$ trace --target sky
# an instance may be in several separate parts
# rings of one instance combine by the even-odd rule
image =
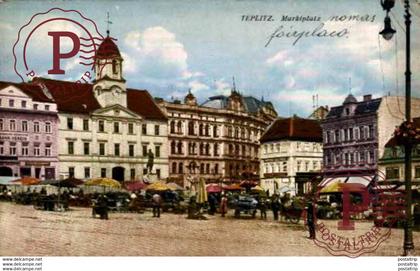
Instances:
[[[47,72],[52,66],[53,41],[48,31],[69,31],[83,37],[84,32],[81,27],[67,21],[51,21],[39,26],[48,19],[67,17],[79,22],[91,33],[96,32],[91,22],[84,19],[74,12],[64,12],[57,10],[31,18],[36,14],[45,12],[52,8],[77,11],[97,24],[99,34],[106,36],[108,11],[112,22],[109,26],[111,37],[115,38],[123,59],[123,74],[129,88],[148,89],[153,96],[161,97],[167,100],[182,99],[190,89],[202,103],[210,96],[230,93],[234,76],[236,88],[239,92],[272,102],[280,116],[298,115],[306,118],[313,110],[313,95],[318,95],[318,105],[338,106],[350,92],[359,99],[366,94],[372,94],[376,98],[387,94],[404,96],[405,46],[405,32],[402,0],[397,0],[391,14],[392,26],[398,33],[388,42],[377,34],[383,29],[385,12],[376,0],[329,0],[262,1],[252,0],[222,1],[217,0],[179,1],[160,0],[150,1],[0,1],[0,80],[17,82],[21,81],[14,68],[16,54],[16,66],[19,73],[24,75],[23,55],[24,41],[27,40],[26,58],[30,67],[38,76],[77,81],[88,67],[80,64],[80,56],[61,60],[60,64],[66,73],[62,75],[52,75]],[[413,96],[420,97],[420,0],[412,0],[411,63]],[[63,38],[60,49],[62,53],[71,51],[73,44],[71,39]],[[288,17],[304,16],[308,21],[283,21]],[[258,14],[260,21],[250,18]]]

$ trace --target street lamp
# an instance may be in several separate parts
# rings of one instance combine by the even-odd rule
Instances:
[[[412,231],[413,225],[412,212],[411,208],[412,202],[411,179],[412,181],[412,159],[411,155],[412,149],[412,142],[408,140],[404,142],[405,154],[405,179],[406,205],[406,222],[404,226],[404,256],[412,255],[414,250],[413,235]],[[406,35],[406,60],[405,83],[405,87],[406,97],[405,101],[406,105],[405,109],[406,119],[407,126],[411,121],[411,86],[410,55],[410,26],[411,22],[410,18],[411,16],[409,8],[409,0],[404,0]],[[381,4],[384,10],[386,10],[385,27],[380,33],[386,40],[390,40],[395,32],[391,27],[391,21],[388,15],[391,9],[395,5],[395,0],[381,0]]]

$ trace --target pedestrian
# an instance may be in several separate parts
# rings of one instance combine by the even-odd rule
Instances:
[[[278,221],[279,220],[279,216],[280,204],[278,196],[275,193],[272,198],[271,204],[271,208],[273,213],[274,220]]]
[[[228,199],[226,195],[226,194],[223,193],[221,199],[220,208],[221,216],[224,217],[227,212],[228,206],[227,208],[228,203]]]
[[[210,215],[214,215],[216,211],[216,202],[217,200],[214,194],[212,193],[210,193],[208,201],[209,203],[209,210],[208,214]]]
[[[314,211],[313,204],[310,202],[309,202],[306,209],[307,209],[307,222],[309,233],[309,239],[315,239],[315,228],[314,215]]]
[[[161,218],[160,217],[161,199],[161,196],[157,193],[155,193],[152,197],[153,213],[153,217]]]
[[[99,209],[100,219],[103,219],[108,220],[108,201],[106,195],[100,195],[98,201],[98,205]]]
[[[263,197],[260,197],[258,203],[259,208],[260,212],[261,219],[267,219],[267,215],[266,211],[267,207],[265,200]]]

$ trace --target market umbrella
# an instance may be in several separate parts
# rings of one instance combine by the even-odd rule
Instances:
[[[260,191],[264,192],[264,189],[260,186],[258,185],[254,187],[250,190],[255,191]]]
[[[248,188],[257,186],[259,184],[255,181],[247,180],[246,181],[242,181],[240,184],[241,188],[242,187]]]
[[[96,179],[91,179],[85,182],[84,184],[88,186],[98,186],[115,188],[121,188],[121,183],[116,180],[109,178],[94,178]]]
[[[321,189],[320,193],[337,193],[341,192],[341,187],[342,183],[338,182],[334,182],[326,186]]]
[[[204,178],[200,178],[199,183],[198,181],[197,195],[196,202],[200,204],[202,204],[206,202],[207,200],[207,192],[206,190]]]
[[[184,190],[184,188],[177,184],[173,182],[169,183],[167,183],[167,186],[171,189],[169,190],[175,191],[179,191]]]
[[[223,187],[223,190],[232,191],[242,190],[242,187],[238,184],[231,184],[233,185],[228,185]]]
[[[220,185],[213,183],[206,185],[206,191],[209,193],[220,193],[222,191],[222,187]]]
[[[22,178],[21,178],[12,182],[13,183],[19,183],[23,185],[37,185],[41,183],[42,182],[38,179],[33,177],[24,177]]]
[[[146,190],[162,191],[169,190],[170,190],[170,189],[166,183],[162,182],[155,182],[147,186]]]
[[[144,182],[140,181],[129,181],[124,183],[124,188],[129,191],[135,191],[144,189],[147,185]]]
[[[62,180],[46,180],[41,183],[42,184],[46,184],[55,186],[60,187],[73,188],[84,183],[82,180],[78,179],[71,177],[73,178],[69,178]]]

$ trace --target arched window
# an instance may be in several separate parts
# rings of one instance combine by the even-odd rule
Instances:
[[[171,133],[175,133],[175,122],[173,121],[171,121],[170,126],[170,131]]]
[[[200,174],[204,174],[204,167],[205,167],[204,163],[201,163],[200,166]]]
[[[112,62],[112,68],[113,74],[117,74],[118,72],[117,61],[114,59]]]
[[[182,142],[179,142],[177,146],[177,152],[178,154],[182,154]]]
[[[176,173],[177,169],[177,165],[176,162],[173,162],[172,165],[172,173]]]
[[[178,121],[177,126],[177,133],[181,134],[182,132],[182,122],[180,121]]]
[[[192,121],[188,123],[188,134],[190,135],[194,135],[194,121],[193,123]]]
[[[176,144],[173,140],[171,143],[171,154],[175,154],[176,153],[176,149],[175,151],[176,147]]]
[[[203,124],[200,124],[199,127],[199,135],[202,136],[204,135],[203,128]]]
[[[210,128],[208,124],[205,126],[205,135],[208,136],[209,136],[210,132]]]
[[[178,173],[182,174],[183,172],[183,163],[182,162],[178,164]]]

